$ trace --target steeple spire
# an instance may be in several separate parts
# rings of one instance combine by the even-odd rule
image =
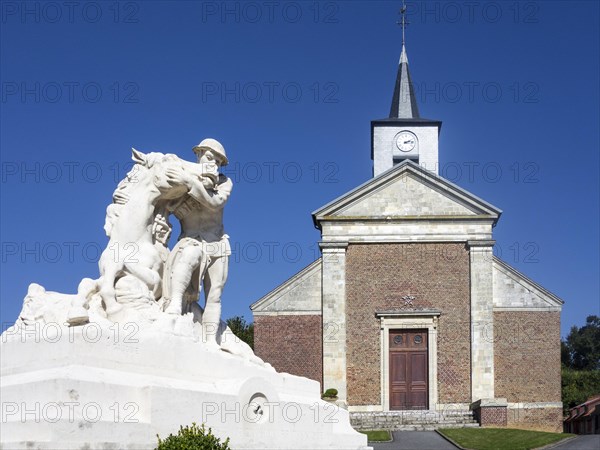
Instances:
[[[399,13],[402,17],[401,21],[397,22],[398,25],[401,25],[402,29],[402,47],[404,50],[405,42],[405,30],[406,26],[410,23],[406,20],[405,13],[406,15],[406,7],[405,0],[403,0],[403,5]]]
[[[397,22],[402,28],[402,47],[393,97],[389,117],[392,118],[420,118],[413,86],[410,75],[408,65],[408,60],[405,45],[405,28],[409,23],[406,19],[406,6],[404,2],[399,14],[401,15],[401,20]]]

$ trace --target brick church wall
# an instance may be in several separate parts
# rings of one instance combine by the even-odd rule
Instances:
[[[441,243],[391,244],[350,244],[347,250],[346,268],[347,364],[348,405],[376,405],[381,403],[380,332],[379,320],[375,316],[375,311],[399,308],[403,305],[402,296],[409,294],[415,295],[414,306],[439,309],[442,313],[439,319],[438,336],[438,391],[440,403],[470,403],[470,270],[469,253],[463,243]]]
[[[306,377],[322,383],[322,320],[320,315],[275,315],[271,316],[257,315],[254,319],[254,338],[256,355],[268,362],[278,371]]]
[[[509,312],[494,312],[494,330],[495,338],[494,351],[495,373],[495,396],[507,398],[507,402],[523,404],[517,409],[508,409],[508,426],[554,431],[562,430],[562,408],[540,408],[526,405],[535,402],[561,402],[560,326],[560,312],[551,312],[511,311]]]
[[[474,411],[474,418],[479,422],[482,427],[507,427],[507,407],[486,407]]]
[[[511,428],[526,429],[540,431],[555,432],[559,433],[563,431],[563,413],[562,408],[528,408],[526,404],[521,408],[509,408],[507,412],[507,427]]]

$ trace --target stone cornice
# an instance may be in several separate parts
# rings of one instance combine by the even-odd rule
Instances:
[[[388,317],[411,316],[438,316],[442,313],[440,310],[432,309],[394,309],[390,310],[379,310],[375,312],[376,317]]]
[[[471,240],[467,241],[467,247],[469,248],[484,247],[492,247],[495,245],[496,241],[492,239],[488,239],[484,240]]]
[[[487,221],[493,223],[496,219],[489,215],[431,215],[409,216],[343,216],[330,215],[319,217],[319,222],[333,222],[337,221],[342,222],[390,222],[413,221]]]
[[[329,241],[322,241],[318,243],[320,248],[322,251],[329,250],[346,250],[349,244],[347,241],[343,242]]]

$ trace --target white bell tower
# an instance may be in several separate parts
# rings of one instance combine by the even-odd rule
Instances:
[[[404,5],[401,11],[402,17],[400,24],[403,32],[402,47],[389,117],[385,119],[371,121],[373,172],[374,178],[402,161],[409,159],[438,175],[438,139],[441,126],[441,121],[425,119],[420,117],[414,89],[409,70],[404,38],[404,33],[407,23],[405,19],[406,8]]]

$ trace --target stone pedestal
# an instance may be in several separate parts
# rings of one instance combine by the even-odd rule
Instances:
[[[179,426],[204,423],[221,439],[231,438],[230,446],[235,449],[368,449],[366,437],[351,429],[347,411],[321,400],[319,382],[278,372],[267,364],[259,363],[219,350],[210,350],[199,339],[151,330],[141,330],[130,324],[105,328],[92,324],[85,327],[69,328],[43,325],[26,333],[9,329],[2,336],[1,351],[2,430],[0,448],[72,449],[89,448],[154,449],[157,444],[157,433],[163,438],[178,432]]]
[[[497,398],[495,399],[480,399],[470,405],[470,408],[473,412],[475,420],[483,427],[507,427],[507,408],[508,404],[506,398]]]

